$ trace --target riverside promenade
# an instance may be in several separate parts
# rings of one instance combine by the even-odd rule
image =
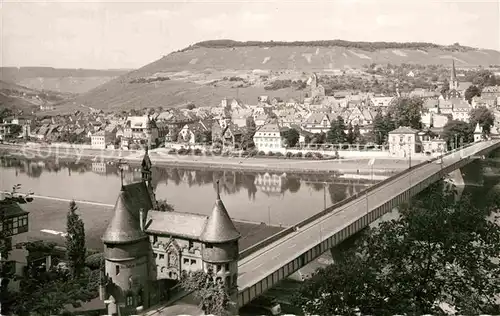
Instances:
[[[385,174],[398,172],[407,169],[410,165],[414,165],[431,158],[422,156],[412,157],[411,161],[401,158],[358,158],[336,159],[292,159],[272,157],[239,157],[167,154],[168,150],[163,148],[151,150],[149,154],[154,165],[169,167],[198,167],[206,169],[235,169],[243,171],[268,172],[324,173],[349,173],[372,174]],[[48,159],[87,161],[115,161],[121,160],[131,163],[140,163],[145,151],[125,150],[104,150],[73,148],[49,147],[32,147],[0,144],[0,150],[11,155],[33,159],[39,158]]]

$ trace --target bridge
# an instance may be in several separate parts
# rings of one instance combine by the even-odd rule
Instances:
[[[314,260],[325,252],[330,250],[346,239],[355,234],[383,215],[402,203],[406,202],[433,183],[454,171],[463,168],[476,159],[481,159],[492,151],[500,147],[500,140],[495,139],[472,144],[449,153],[443,157],[421,163],[346,199],[305,220],[294,227],[286,229],[256,245],[240,253],[238,283],[238,306],[242,307],[290,275]]]

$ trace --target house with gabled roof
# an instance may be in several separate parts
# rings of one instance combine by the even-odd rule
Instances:
[[[312,112],[305,120],[302,124],[302,128],[307,131],[313,133],[322,133],[322,132],[326,133],[330,128],[331,123],[331,119],[329,114],[325,113]]]
[[[281,128],[277,121],[272,121],[274,122],[269,122],[259,128],[254,135],[253,140],[257,150],[267,152],[274,152],[281,151],[284,147],[284,139],[281,132]]]

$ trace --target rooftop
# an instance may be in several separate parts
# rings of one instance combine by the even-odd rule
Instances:
[[[418,130],[409,127],[403,126],[402,126],[388,133],[391,134],[414,134],[418,133]]]

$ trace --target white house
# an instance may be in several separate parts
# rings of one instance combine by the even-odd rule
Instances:
[[[404,126],[390,132],[389,133],[389,151],[392,156],[407,157],[413,155],[417,152],[417,138],[418,130],[408,127]]]
[[[256,132],[253,138],[254,143],[257,149],[257,150],[266,152],[275,151],[280,151],[284,148],[283,139],[281,135],[280,128],[278,124],[274,122],[268,123],[259,128]]]

